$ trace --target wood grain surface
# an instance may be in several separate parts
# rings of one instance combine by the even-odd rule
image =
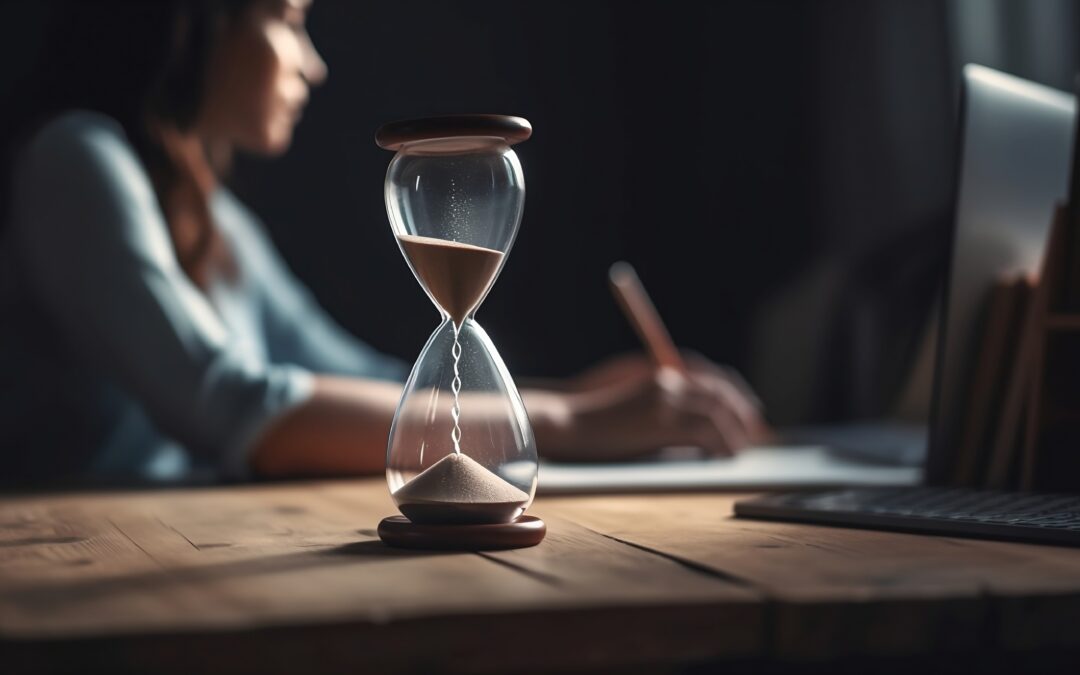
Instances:
[[[549,536],[535,548],[485,553],[427,553],[388,549],[375,536],[377,522],[395,511],[382,481],[367,480],[161,491],[8,496],[0,499],[0,662],[22,671],[295,672],[298,662],[309,672],[399,671],[538,672],[773,660],[795,663],[862,657],[902,658],[931,654],[1080,649],[1080,550],[732,519],[732,495],[663,495],[540,499],[529,512],[546,520]]]

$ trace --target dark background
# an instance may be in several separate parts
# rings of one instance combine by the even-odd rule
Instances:
[[[634,263],[679,343],[742,369],[782,418],[850,415],[851,353],[843,315],[846,291],[889,284],[919,247],[908,244],[902,257],[858,271],[861,261],[915,231],[930,249],[943,250],[947,240],[954,116],[943,2],[458,2],[362,3],[319,0],[310,15],[310,32],[330,66],[331,77],[310,106],[288,159],[277,162],[244,162],[235,173],[235,187],[262,215],[293,266],[337,317],[375,346],[413,360],[438,319],[394,246],[382,202],[382,177],[391,156],[371,141],[379,123],[404,117],[457,112],[502,112],[526,116],[535,126],[534,138],[519,147],[529,193],[522,228],[508,266],[478,315],[515,375],[569,375],[612,352],[639,348],[605,286],[606,266],[622,257]],[[905,331],[884,353],[866,355],[859,376],[879,380],[882,359],[906,363],[934,287],[891,289],[883,302]],[[768,366],[777,357],[789,373],[818,363],[836,375],[817,387],[792,387]],[[762,322],[786,324],[782,344],[754,339]],[[821,286],[822,266],[830,287],[814,290],[830,299],[789,297],[802,284]],[[827,404],[804,410],[796,400],[817,388]],[[940,255],[925,268],[926,277],[940,277]],[[788,305],[777,320],[764,315],[776,304]]]
[[[610,354],[640,347],[605,287],[607,266],[621,257],[634,263],[679,344],[741,369],[761,394],[775,423],[873,416],[887,412],[903,383],[941,282],[950,229],[958,74],[962,62],[975,61],[1068,90],[1077,61],[1078,11],[1068,0],[624,1],[456,1],[365,2],[317,0],[309,18],[310,33],[331,69],[328,82],[314,94],[289,155],[275,161],[241,158],[231,179],[234,189],[260,214],[292,267],[341,323],[380,349],[412,361],[439,319],[398,253],[383,207],[381,182],[391,155],[373,144],[374,130],[388,120],[442,113],[493,112],[521,115],[533,122],[534,137],[518,147],[529,192],[522,227],[510,261],[478,315],[516,377],[569,375]],[[9,79],[35,40],[32,26],[11,32],[4,43]]]

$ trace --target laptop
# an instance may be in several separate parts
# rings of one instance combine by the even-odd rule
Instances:
[[[1080,545],[1080,496],[977,490],[947,487],[955,465],[962,413],[977,351],[981,311],[990,289],[1002,273],[1037,273],[1055,207],[1067,197],[1076,122],[1076,104],[1074,96],[977,65],[968,65],[963,70],[955,225],[946,297],[943,303],[924,485],[917,487],[854,488],[776,493],[737,502],[734,513],[740,517],[774,519]]]

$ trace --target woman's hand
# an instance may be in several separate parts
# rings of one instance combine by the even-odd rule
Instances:
[[[548,439],[541,438],[541,452],[547,457],[567,461],[601,461],[634,458],[667,446],[697,446],[712,456],[726,456],[747,445],[763,442],[770,434],[761,414],[759,400],[737,374],[695,354],[685,356],[687,372],[657,367],[643,355],[625,355],[608,360],[569,380],[564,390],[557,395],[564,401],[566,412],[560,433]]]

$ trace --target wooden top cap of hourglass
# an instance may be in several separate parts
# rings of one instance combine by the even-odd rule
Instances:
[[[528,120],[514,116],[487,114],[463,114],[396,121],[385,124],[378,129],[375,136],[377,145],[385,149],[396,151],[408,143],[439,138],[478,137],[501,138],[509,145],[525,141],[531,136],[532,127]]]

